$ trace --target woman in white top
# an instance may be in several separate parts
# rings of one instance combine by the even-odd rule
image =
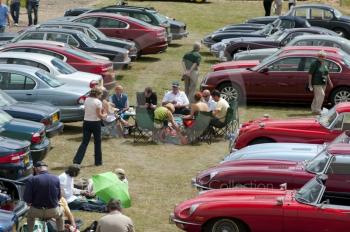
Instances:
[[[91,89],[89,97],[86,99],[84,104],[85,110],[83,126],[83,139],[81,144],[73,160],[73,164],[81,164],[86,152],[87,147],[89,143],[92,133],[94,138],[94,145],[95,165],[97,166],[102,165],[101,137],[101,119],[106,118],[107,114],[103,112],[102,102],[98,99],[102,96],[102,89],[98,87]]]

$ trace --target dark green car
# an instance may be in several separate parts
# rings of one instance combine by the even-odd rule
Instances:
[[[2,136],[19,140],[23,140],[28,141],[31,143],[30,147],[32,158],[34,162],[40,160],[44,159],[46,155],[50,148],[50,140],[46,137],[45,128],[44,124],[36,122],[26,120],[22,119],[16,119],[11,116],[4,111],[0,110],[0,136]]]

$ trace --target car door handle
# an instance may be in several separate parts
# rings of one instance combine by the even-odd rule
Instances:
[[[27,97],[28,96],[34,95],[31,93],[26,93]]]

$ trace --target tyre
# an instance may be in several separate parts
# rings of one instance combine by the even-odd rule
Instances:
[[[206,2],[206,0],[192,0],[196,3],[202,3]]]
[[[330,102],[331,100],[332,105],[334,105],[341,102],[350,102],[350,88],[348,87],[342,87],[335,89],[332,93],[330,97]]]
[[[238,85],[231,83],[222,83],[218,88],[223,98],[229,102],[235,100],[241,103],[243,99],[242,92],[240,88]]]
[[[345,30],[341,28],[336,28],[332,30],[337,33],[338,34],[340,34],[338,35],[345,38],[349,37],[346,35],[348,35],[346,31],[347,30]]]
[[[269,138],[257,138],[255,139],[248,144],[251,145],[266,143],[274,143],[275,141]]]
[[[235,220],[229,219],[223,218],[225,219],[219,219],[208,224],[204,230],[204,232],[247,232],[247,230],[244,225],[240,222]]]

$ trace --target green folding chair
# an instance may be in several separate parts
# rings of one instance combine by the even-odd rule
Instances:
[[[209,130],[209,125],[212,118],[212,113],[210,112],[199,112],[195,119],[193,126],[187,129],[186,132],[187,135],[190,143],[194,144],[201,141],[206,142],[209,144],[211,143],[211,134]]]
[[[134,143],[143,141],[146,142],[150,140],[150,137],[152,140],[154,129],[154,112],[142,107],[136,107],[135,126],[133,130]]]

